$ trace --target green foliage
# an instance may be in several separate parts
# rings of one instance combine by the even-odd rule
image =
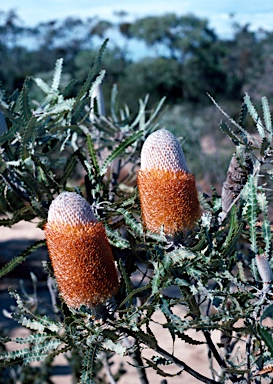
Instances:
[[[38,217],[40,228],[45,224],[49,206],[54,197],[64,190],[81,192],[93,207],[96,215],[105,225],[107,235],[112,246],[120,274],[120,288],[114,298],[95,308],[83,307],[77,310],[69,309],[60,297],[57,301],[58,305],[51,314],[44,314],[38,299],[12,291],[16,306],[10,316],[31,332],[26,338],[14,338],[14,342],[23,347],[15,351],[3,351],[0,356],[0,366],[28,365],[34,361],[51,361],[59,354],[65,354],[72,364],[75,379],[83,383],[100,382],[103,369],[114,380],[110,359],[113,354],[131,357],[143,383],[148,383],[144,367],[148,366],[163,377],[173,377],[168,371],[168,365],[176,365],[183,380],[183,370],[202,382],[213,384],[217,382],[251,382],[272,359],[272,329],[263,324],[264,319],[272,316],[270,289],[265,290],[257,274],[254,255],[265,253],[270,263],[271,255],[271,226],[268,211],[271,184],[264,185],[271,175],[272,149],[271,144],[272,130],[268,100],[262,99],[263,118],[260,117],[250,98],[246,95],[239,124],[223,112],[229,123],[222,123],[221,127],[234,144],[239,166],[244,167],[245,153],[250,157],[253,168],[225,216],[221,217],[221,198],[214,192],[212,196],[202,195],[200,199],[205,211],[194,229],[171,239],[162,234],[154,235],[143,228],[136,185],[136,175],[142,144],[149,134],[160,126],[159,116],[164,99],[152,110],[148,110],[148,97],[140,101],[138,113],[132,114],[127,106],[118,110],[117,89],[113,89],[111,104],[111,117],[106,116],[91,108],[96,88],[103,80],[104,72],[101,68],[101,58],[105,48],[104,43],[89,74],[74,96],[67,97],[62,87],[62,60],[57,61],[50,87],[43,80],[28,78],[14,101],[6,100],[1,109],[8,120],[9,131],[1,136],[1,153],[0,210],[7,215],[0,223],[4,226],[10,226],[22,219],[30,221]],[[205,343],[209,350],[208,366],[211,367],[212,379],[199,373],[199,367],[188,366],[179,355],[178,346],[182,341],[194,348]],[[10,261],[0,272],[0,276],[7,274],[45,242],[38,242]],[[30,84],[36,84],[45,95],[38,105],[31,98]],[[172,339],[173,353],[165,350],[160,340],[161,334]],[[254,120],[255,136],[245,127],[246,115]],[[148,359],[142,356],[143,347],[151,349],[155,355]],[[221,334],[221,343],[215,344],[212,337],[215,331]],[[204,336],[201,341],[195,333],[189,334],[193,329]],[[216,361],[220,367],[219,373],[213,366]],[[155,328],[160,327],[160,336]],[[78,357],[73,364],[73,355]]]

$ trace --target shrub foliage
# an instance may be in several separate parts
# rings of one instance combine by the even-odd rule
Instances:
[[[6,216],[0,220],[1,226],[10,226],[23,219],[28,221],[39,218],[39,227],[44,227],[49,206],[54,197],[63,191],[75,191],[83,195],[92,205],[98,218],[104,223],[120,274],[120,289],[114,298],[95,311],[87,307],[71,311],[59,297],[51,316],[40,314],[39,299],[33,306],[33,300],[16,291],[9,291],[17,303],[12,318],[32,332],[25,338],[15,338],[15,343],[28,345],[13,351],[3,351],[0,356],[0,364],[3,371],[9,366],[23,365],[27,367],[34,361],[43,361],[49,366],[57,354],[65,353],[72,363],[75,380],[81,383],[98,383],[101,370],[105,369],[113,382],[117,382],[124,372],[113,373],[109,361],[114,353],[126,357],[131,355],[141,383],[148,383],[147,368],[166,378],[174,376],[169,370],[169,364],[177,367],[176,375],[183,375],[183,370],[204,383],[228,382],[259,382],[273,371],[273,346],[271,320],[273,313],[271,298],[272,261],[271,228],[269,211],[272,171],[272,126],[269,106],[266,97],[261,100],[261,114],[257,111],[248,95],[244,96],[239,123],[230,118],[212,98],[213,103],[224,113],[220,128],[234,144],[234,152],[221,197],[213,189],[211,196],[199,193],[203,213],[195,229],[171,238],[150,233],[143,228],[137,191],[134,187],[142,144],[149,134],[159,127],[163,100],[152,110],[147,110],[147,98],[139,101],[139,112],[133,116],[127,107],[119,108],[116,101],[117,89],[113,88],[110,118],[103,115],[96,92],[106,72],[101,69],[101,57],[105,48],[104,43],[88,76],[75,97],[68,98],[73,82],[62,89],[62,59],[57,61],[51,85],[38,78],[27,78],[21,91],[1,100],[0,109],[7,119],[7,130],[0,135],[0,211]],[[176,347],[179,340],[195,347],[207,343],[210,378],[199,372],[198,366],[186,365]],[[0,270],[1,277],[9,273],[46,242],[40,240],[14,258]],[[155,324],[171,336],[174,351],[168,351],[154,329]],[[31,99],[31,91],[36,85],[44,95],[42,102],[36,103]],[[44,263],[50,279],[54,278],[50,263]],[[204,339],[195,338],[190,330],[202,333]],[[143,351],[148,348],[154,352],[153,356],[148,358]],[[254,125],[257,133],[250,135],[248,128]],[[214,336],[216,332],[219,337],[216,344]],[[3,337],[2,346],[9,340]]]

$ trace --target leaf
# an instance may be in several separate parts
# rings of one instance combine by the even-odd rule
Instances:
[[[95,365],[97,357],[99,350],[98,346],[94,345],[93,345],[88,348],[88,349],[83,355],[83,362],[80,383],[93,384],[95,384],[95,381],[93,379],[95,375]]]
[[[8,131],[0,135],[0,144],[4,143],[6,141],[11,141],[19,130],[19,128],[15,123]]]
[[[271,354],[272,357],[273,355],[273,342],[272,335],[263,327],[259,325],[257,328],[258,331],[262,339],[265,343],[268,348],[268,349]]]
[[[270,144],[270,143],[266,137],[264,137],[261,141],[260,149],[260,153],[263,157],[264,156],[267,149],[269,148]]]
[[[170,306],[167,300],[162,297],[161,299],[161,303],[160,308],[162,312],[165,316],[166,317],[168,322],[166,326],[167,328],[168,326],[168,324],[172,324],[173,327],[175,327],[178,325],[182,325],[182,319],[178,316],[174,314],[173,313],[170,308]]]
[[[58,90],[60,83],[62,71],[63,63],[63,58],[61,58],[56,61],[54,74],[51,87],[51,90],[57,92],[55,91],[59,91]]]
[[[259,193],[258,195],[257,193],[257,198],[258,204],[262,212],[264,217],[263,218],[262,226],[263,238],[265,245],[265,252],[268,258],[269,256],[270,258],[271,241],[272,237],[271,228],[270,222],[268,216],[268,202],[265,194],[263,193]]]
[[[21,220],[24,220],[29,221],[34,218],[34,214],[32,210],[30,205],[27,205],[22,208],[17,210],[10,219],[1,219],[0,221],[0,225],[7,226],[11,226],[15,224]]]
[[[265,318],[270,317],[268,318],[273,318],[273,304],[270,305],[265,309],[260,318],[260,322],[262,322]]]
[[[256,125],[258,132],[260,135],[261,139],[265,138],[266,136],[265,130],[261,120],[253,104],[252,103],[250,98],[248,94],[246,93],[244,97],[244,101],[247,107],[248,111],[253,119]]]
[[[159,268],[155,268],[153,278],[151,283],[152,289],[152,296],[156,294],[160,291],[160,285],[162,277],[161,278],[161,273]]]
[[[100,173],[102,177],[107,171],[108,165],[121,154],[125,151],[125,149],[143,136],[143,131],[141,130],[134,133],[129,137],[121,143],[115,149],[107,158],[102,166]]]
[[[119,308],[122,308],[128,302],[130,302],[133,297],[138,295],[140,293],[144,291],[149,290],[151,286],[150,283],[146,285],[135,289],[119,304]]]
[[[44,343],[46,340],[51,338],[52,336],[48,334],[44,333],[40,333],[36,334],[32,334],[24,338],[23,338],[18,337],[11,340],[19,344],[33,343],[37,344],[38,343]]]
[[[9,365],[8,363],[12,362],[12,364],[23,362],[24,365],[31,363],[31,362],[44,360],[48,356],[50,351],[58,348],[63,342],[57,339],[56,339],[52,339],[45,344],[40,344],[29,347],[31,348],[26,348],[13,351],[4,353],[0,358],[0,365]]]
[[[111,101],[110,103],[111,115],[113,118],[114,122],[117,122],[118,120],[118,118],[116,114],[116,103],[118,92],[117,86],[115,83],[114,85],[111,92]]]
[[[225,122],[221,122],[219,125],[219,127],[225,135],[226,134],[232,140],[235,145],[242,144],[244,144],[240,139],[232,130]]]
[[[169,252],[169,256],[174,264],[180,264],[184,262],[186,260],[197,259],[199,256],[188,248],[181,246],[179,248],[172,250],[174,251]]]
[[[123,238],[118,231],[111,228],[106,224],[104,224],[104,225],[108,239],[111,245],[112,245],[120,249],[128,249],[130,248],[130,244],[129,241]]]
[[[28,100],[29,94],[29,86],[30,78],[26,78],[25,82],[24,83],[22,91],[20,92],[19,101],[19,109],[23,118],[26,123],[31,119],[32,115],[32,114],[29,103],[29,98]]]
[[[130,295],[133,290],[133,287],[131,282],[128,276],[124,267],[121,259],[119,259],[119,265],[121,274],[123,279],[125,283],[126,288],[126,292],[127,296]],[[127,303],[127,306],[132,305],[132,299],[131,297],[130,302]]]
[[[225,117],[235,126],[239,129],[240,134],[243,138],[243,140],[245,144],[248,142],[253,142],[254,140],[252,136],[239,124],[224,111],[213,98],[212,96],[207,93],[208,96],[214,104]]]
[[[230,212],[230,215],[229,230],[224,243],[223,244],[221,250],[223,257],[227,257],[227,256],[232,254],[234,249],[241,234],[245,226],[243,222],[239,224],[237,216],[237,211],[235,206],[234,205]]]
[[[172,374],[164,372],[163,370],[158,367],[158,363],[156,361],[156,363],[152,361],[147,359],[148,358],[144,358],[144,359],[148,365],[154,369],[157,373],[158,374],[163,377],[176,377],[182,373],[184,371],[182,370],[176,373]],[[168,360],[165,361],[168,362]],[[168,363],[164,364],[167,365],[167,364]]]
[[[23,136],[22,134],[21,153],[22,159],[24,160],[30,156],[30,152],[34,149],[30,147],[30,143],[32,142],[33,143],[35,139],[36,135],[36,117],[32,116],[30,120],[28,122],[24,129]]]
[[[246,200],[245,205],[243,209],[243,214],[245,215],[249,225],[250,238],[251,246],[251,250],[256,254],[258,253],[257,242],[257,232],[256,228],[257,220],[257,212],[258,208],[257,199],[257,194],[255,177],[251,174],[247,183],[244,190],[245,202]]]
[[[273,133],[272,129],[272,125],[271,114],[267,98],[265,96],[260,100],[262,101],[263,115],[267,132],[268,136],[268,141],[271,142]]]
[[[7,274],[24,261],[25,261],[27,257],[40,247],[45,245],[45,241],[43,240],[42,240],[35,242],[33,245],[27,248],[21,253],[16,257],[15,257],[4,266],[0,271],[0,278],[6,275]]]
[[[69,158],[66,163],[61,178],[57,180],[58,184],[65,186],[66,183],[71,174],[74,170],[77,164],[77,157],[78,153],[76,152],[74,152]]]
[[[134,232],[140,236],[143,236],[143,228],[141,224],[126,210],[122,208],[118,208],[116,212],[122,214],[125,220],[126,225],[128,225],[133,231]]]
[[[243,127],[245,127],[246,120],[247,114],[247,107],[245,103],[243,102],[241,106],[239,121],[239,124]]]
[[[48,84],[44,82],[45,81],[40,78],[34,78],[34,80],[38,87],[46,94],[50,94],[51,90],[51,89]]]
[[[90,119],[92,123],[93,121],[93,119],[91,117],[93,115],[95,115],[94,106],[94,99],[96,99],[98,108],[99,116],[104,116],[105,114],[104,107],[104,103],[103,94],[101,93],[100,95],[96,94],[94,96],[94,92],[97,88],[102,82],[105,76],[106,72],[105,70],[102,70],[99,74],[95,80],[92,84],[91,88],[89,92],[89,95],[91,99],[90,107],[91,107],[90,115]]]
[[[87,147],[90,158],[96,175],[99,175],[100,173],[100,168],[97,159],[96,153],[92,139],[90,134],[87,134]]]
[[[102,56],[106,48],[107,42],[108,44],[108,39],[106,39],[102,45],[97,55],[91,70],[89,73],[87,78],[84,84],[80,90],[76,98],[74,106],[73,116],[76,121],[77,117],[80,113],[85,104],[82,104],[82,100],[87,96],[87,93],[90,89],[91,88],[94,77],[96,76],[99,69]]]
[[[121,343],[113,342],[112,340],[108,339],[103,342],[102,347],[106,349],[116,353],[120,356],[123,357],[125,355],[126,351],[126,347],[120,344]]]
[[[29,329],[34,330],[40,332],[44,332],[46,328],[55,333],[56,333],[62,328],[61,324],[53,321],[52,320],[45,317],[38,316],[36,315],[34,319],[30,319],[26,317],[22,317],[21,319],[17,319],[23,326]],[[16,315],[12,317],[16,319]]]

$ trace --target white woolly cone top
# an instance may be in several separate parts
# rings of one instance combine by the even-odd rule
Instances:
[[[48,216],[48,222],[58,224],[58,223],[68,225],[75,226],[80,224],[84,225],[85,224],[97,222],[96,218],[89,203],[82,197],[78,194],[73,192],[63,192],[54,199],[51,204],[49,209]]]
[[[161,129],[152,133],[146,140],[142,148],[141,157],[141,169],[144,170],[152,169],[169,170],[175,171],[176,170],[185,170],[183,171],[188,172],[187,166],[183,151],[180,144],[176,138],[172,133],[165,129]]]

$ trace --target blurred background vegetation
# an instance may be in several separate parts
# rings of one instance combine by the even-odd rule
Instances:
[[[182,138],[182,143],[191,171],[195,173],[198,180],[204,190],[210,190],[210,185],[221,186],[225,176],[233,147],[218,128],[221,116],[207,95],[208,92],[223,108],[232,117],[237,121],[243,94],[248,91],[253,101],[259,103],[261,96],[265,96],[270,100],[272,96],[271,76],[273,67],[273,33],[260,30],[255,32],[251,31],[250,25],[240,25],[231,18],[234,35],[221,39],[209,25],[208,21],[192,15],[179,16],[174,14],[144,17],[132,22],[126,22],[126,13],[120,12],[116,23],[94,17],[83,19],[72,17],[61,20],[53,20],[30,27],[24,25],[13,10],[0,13],[0,84],[7,97],[22,86],[24,79],[30,75],[40,77],[46,81],[51,77],[55,61],[62,57],[64,61],[63,87],[76,77],[80,85],[86,77],[95,57],[98,48],[105,38],[110,37],[108,48],[103,59],[103,67],[107,70],[103,86],[106,103],[106,115],[110,113],[110,96],[113,85],[117,84],[120,103],[126,102],[131,111],[136,113],[138,109],[137,100],[149,93],[149,103],[151,107],[164,96],[168,96],[165,105],[166,109],[163,120],[164,126]],[[33,94],[35,100],[41,96]],[[77,90],[74,84],[73,91]]]

